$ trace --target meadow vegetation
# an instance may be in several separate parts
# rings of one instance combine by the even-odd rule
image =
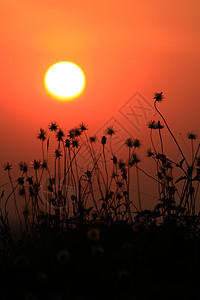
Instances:
[[[145,171],[140,164],[139,154],[142,144],[138,138],[128,137],[124,142],[124,146],[127,150],[127,156],[122,160],[117,157],[112,148],[112,137],[117,133],[112,126],[106,128],[103,137],[87,136],[87,126],[83,123],[65,133],[56,122],[49,123],[48,132],[41,127],[38,134],[42,150],[42,160],[34,159],[30,166],[25,162],[18,162],[20,176],[13,179],[11,163],[6,163],[3,167],[8,182],[0,187],[0,237],[1,299],[63,299],[106,299],[110,298],[129,299],[150,299],[151,295],[155,299],[187,299],[198,295],[198,276],[194,275],[200,266],[199,252],[200,248],[199,188],[200,178],[200,161],[198,136],[192,132],[187,133],[189,144],[189,156],[185,154],[158,107],[164,98],[162,92],[154,94],[154,105],[160,119],[148,121],[148,125],[151,144],[145,155],[154,162],[157,176],[153,176]],[[140,181],[141,172],[156,184],[158,193],[156,206],[152,209],[145,209],[141,200],[141,189],[145,188]],[[180,158],[177,162],[172,157],[168,157],[167,150],[163,138],[163,130],[168,131],[174,143]],[[91,163],[84,167],[80,166],[79,154],[84,147],[89,151]],[[15,227],[13,230],[9,212],[10,204],[15,209]],[[137,187],[137,196],[131,195],[131,187],[134,181]],[[50,167],[51,143],[54,147],[53,163]],[[6,186],[11,188],[5,193]]]

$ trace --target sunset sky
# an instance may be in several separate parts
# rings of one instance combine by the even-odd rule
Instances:
[[[108,0],[96,1],[86,0],[82,1],[50,0],[0,0],[0,47],[1,51],[0,62],[0,116],[1,128],[0,135],[1,151],[0,164],[10,161],[13,165],[22,160],[29,161],[39,156],[40,146],[36,138],[39,127],[47,128],[50,121],[57,121],[63,128],[67,130],[83,121],[88,124],[91,133],[98,132],[109,119],[117,121],[127,131],[142,138],[144,144],[149,142],[149,138],[146,124],[153,115],[152,105],[154,92],[163,92],[166,100],[159,106],[166,117],[175,134],[185,136],[187,131],[192,130],[199,134],[199,123],[200,101],[199,91],[200,69],[200,4],[199,0],[183,1],[173,0],[163,1],[156,0],[124,1]],[[62,60],[74,62],[79,65],[85,73],[86,79],[85,91],[75,100],[68,102],[60,102],[48,94],[44,86],[44,75],[46,71],[52,64]],[[135,127],[122,108],[133,95],[137,105],[137,95],[149,109],[147,118],[141,116],[139,125]]]

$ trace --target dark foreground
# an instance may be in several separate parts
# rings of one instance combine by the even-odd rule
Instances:
[[[43,225],[34,237],[24,235],[23,239],[17,242],[10,241],[1,251],[0,280],[1,299],[24,299],[28,300],[45,299],[63,300],[67,299],[78,300],[84,299],[88,300],[103,299],[192,299],[199,297],[200,241],[198,228],[189,227],[183,222],[166,221],[163,225],[148,226],[143,223],[136,223],[130,226],[125,222],[117,222],[106,225],[102,222],[95,222],[91,225],[84,225],[64,232],[54,228],[49,229],[47,225]]]

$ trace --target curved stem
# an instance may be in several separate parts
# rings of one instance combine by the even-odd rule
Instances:
[[[169,132],[177,146],[181,154],[187,165],[187,167],[189,167],[188,163],[178,143],[172,132],[169,127],[164,117],[163,116],[157,108],[156,103],[158,101],[155,101],[154,104],[154,106],[156,110],[163,120]]]

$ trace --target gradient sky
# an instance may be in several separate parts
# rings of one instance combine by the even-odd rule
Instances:
[[[94,1],[86,0],[82,1],[50,0],[0,0],[0,47],[1,51],[0,62],[0,114],[1,130],[0,134],[1,148],[0,164],[9,161],[14,164],[21,160],[29,161],[37,157],[41,147],[35,137],[40,127],[46,128],[51,120],[56,121],[67,130],[83,121],[88,124],[91,132],[96,132],[109,118],[113,117],[128,130],[136,134],[130,122],[121,114],[120,109],[129,98],[137,92],[145,98],[148,103],[153,104],[153,96],[154,92],[164,91],[165,101],[159,106],[177,135],[181,132],[183,136],[191,129],[199,134],[199,122],[200,102],[199,91],[200,69],[200,2],[196,0],[186,1],[134,0],[118,1],[110,0]],[[83,94],[74,101],[63,103],[54,99],[46,92],[43,82],[44,74],[51,64],[63,60],[72,61],[81,66],[86,76],[86,87]],[[145,130],[147,121],[145,117],[140,123],[140,133],[143,140],[150,140]]]

